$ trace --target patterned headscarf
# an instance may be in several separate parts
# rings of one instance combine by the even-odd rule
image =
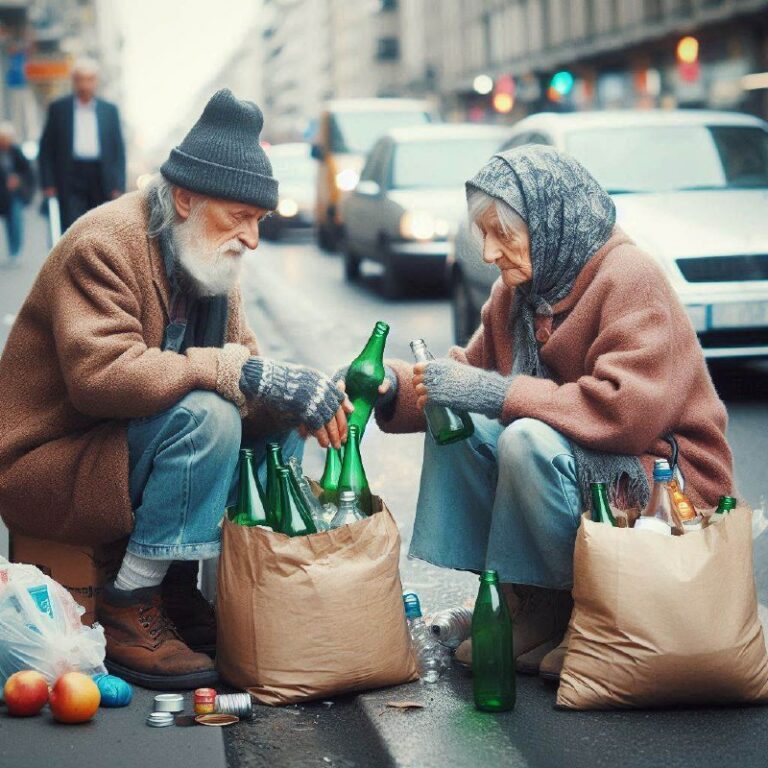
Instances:
[[[552,316],[552,306],[569,294],[576,278],[586,264],[610,237],[616,218],[614,202],[586,169],[573,158],[550,147],[532,145],[514,149],[495,155],[467,185],[468,191],[475,188],[510,205],[527,223],[530,240],[530,254],[533,270],[532,281],[516,289],[516,300],[512,321],[515,339],[515,359],[513,372],[549,377],[539,358],[534,325],[535,315]]]
[[[589,172],[575,159],[550,147],[533,145],[516,148],[496,155],[466,184],[468,193],[474,188],[508,204],[526,221],[529,231],[532,278],[530,282],[516,288],[514,304],[510,320],[514,341],[514,359],[512,374],[525,374],[543,378],[553,378],[540,359],[535,333],[535,316],[553,316],[552,307],[569,294],[578,275],[593,256],[608,240],[614,228],[616,217],[614,202]],[[649,496],[649,484],[638,457],[593,451],[572,441],[582,502],[589,507],[591,482],[608,482],[613,502],[621,506],[644,506]]]

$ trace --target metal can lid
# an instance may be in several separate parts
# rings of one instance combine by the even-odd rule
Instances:
[[[222,714],[204,714],[195,717],[195,721],[201,725],[214,726],[224,726],[234,724],[240,721],[236,715]]]
[[[154,712],[165,712],[169,713],[182,712],[184,709],[184,702],[183,695],[179,694],[159,694],[154,697]]]
[[[153,712],[148,715],[146,719],[146,725],[153,727],[162,727],[169,726],[174,724],[174,715],[170,712]]]
[[[672,528],[662,520],[649,516],[642,516],[638,518],[633,527],[634,530],[644,530],[659,533],[665,535],[672,535]]]

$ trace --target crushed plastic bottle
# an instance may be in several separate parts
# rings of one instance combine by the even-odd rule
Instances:
[[[441,645],[449,649],[454,650],[465,640],[471,636],[472,608],[458,607],[439,612],[431,617],[429,628],[436,641]]]
[[[436,641],[423,619],[418,596],[412,592],[407,592],[403,596],[406,617],[413,647],[422,681],[426,683],[435,683],[439,679],[444,663],[445,651]]]

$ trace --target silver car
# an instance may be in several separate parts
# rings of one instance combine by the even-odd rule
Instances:
[[[343,204],[344,229],[342,239],[346,279],[353,280],[359,276],[361,261],[368,259],[381,263],[384,267],[383,290],[388,297],[396,297],[405,281],[419,275],[444,284],[450,236],[466,213],[464,182],[492,155],[509,132],[508,128],[470,124],[430,125],[392,130],[379,139],[370,152],[356,187]]]
[[[260,233],[265,239],[277,240],[285,229],[307,229],[312,227],[314,219],[315,163],[310,154],[311,146],[306,143],[297,142],[273,145],[266,150],[272,166],[274,176],[279,180],[279,202],[277,210],[261,222]]]
[[[643,248],[660,262],[687,310],[708,359],[768,356],[768,122],[742,114],[707,111],[615,112],[535,115],[518,122],[501,150],[532,143],[552,145],[573,155],[591,171],[615,200],[619,225]],[[482,262],[479,238],[465,221],[458,231],[451,256],[452,298],[456,342],[464,344],[479,323],[479,311],[499,270]]]

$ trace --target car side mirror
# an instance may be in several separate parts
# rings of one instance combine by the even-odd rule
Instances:
[[[381,192],[381,187],[377,182],[370,180],[365,180],[359,182],[355,189],[356,192],[362,195],[374,197],[379,196]]]
[[[311,147],[311,157],[321,162],[324,158],[325,154],[324,150],[322,146],[318,144],[313,144]]]

